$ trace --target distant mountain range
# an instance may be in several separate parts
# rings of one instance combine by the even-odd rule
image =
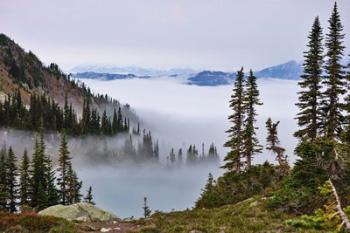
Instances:
[[[212,86],[227,85],[232,83],[235,77],[235,72],[211,71],[207,70],[199,72],[189,69],[179,69],[163,70],[147,69],[136,67],[123,67],[125,68],[109,66],[80,66],[73,69],[74,77],[80,79],[97,79],[105,81],[120,79],[145,78],[160,77],[171,77],[175,78],[180,77],[185,77],[186,79],[185,83],[190,85],[207,86]],[[274,66],[255,72],[256,77],[261,78],[270,78],[296,80],[299,79],[302,72],[302,65],[295,61],[290,61],[285,63]]]
[[[74,75],[75,78],[82,79],[97,79],[103,81],[108,81],[120,79],[124,79],[143,78],[151,78],[151,76],[137,76],[133,74],[122,74],[106,73],[88,72],[81,72],[83,73],[78,73]]]
[[[260,71],[255,72],[255,76],[259,78],[268,78],[285,79],[294,80],[299,79],[302,72],[302,68],[301,64],[294,61],[289,61],[289,62],[281,64],[264,69]],[[215,86],[231,84],[235,77],[236,73],[229,73],[217,71],[202,71],[193,76],[188,79],[188,84],[194,85],[205,86]]]
[[[117,74],[122,74],[127,75],[132,74],[139,77],[145,77],[149,76],[151,77],[168,76],[172,76],[180,74],[187,74],[187,75],[196,73],[196,71],[188,68],[178,68],[166,70],[155,69],[138,67],[136,66],[131,66],[123,67],[108,65],[81,65],[73,68],[70,72],[73,73],[83,73],[87,72],[92,73]]]

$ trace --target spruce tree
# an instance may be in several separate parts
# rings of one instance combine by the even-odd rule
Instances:
[[[6,147],[7,146],[3,145],[0,151],[0,210],[5,211],[7,210],[7,201],[8,195],[7,184],[6,175],[7,177],[6,169],[7,151]]]
[[[82,186],[82,182],[78,180],[77,174],[76,173],[72,168],[72,166],[69,166],[68,171],[68,188],[69,186],[67,200],[68,204],[72,204],[77,203],[81,201],[81,195],[80,190]]]
[[[147,197],[144,197],[144,204],[143,208],[144,214],[144,218],[148,218],[151,214],[151,211],[147,203]]]
[[[68,171],[72,165],[71,164],[71,157],[69,156],[69,152],[65,133],[61,133],[61,144],[59,150],[58,167],[57,172],[58,170],[58,176],[57,183],[59,187],[59,191],[60,199],[62,204],[65,205],[69,204],[67,200],[69,189],[68,181],[69,179],[68,175]]]
[[[323,115],[323,130],[326,137],[330,139],[334,139],[338,137],[342,130],[342,125],[344,121],[344,117],[342,113],[343,105],[340,101],[341,95],[345,94],[346,90],[345,85],[344,66],[340,63],[342,62],[344,48],[343,43],[344,36],[343,32],[343,28],[338,10],[337,3],[335,3],[332,14],[329,20],[329,31],[326,37],[326,41],[325,45],[326,49],[326,53],[325,70],[326,74],[323,83],[325,86],[325,90],[323,93],[322,107],[321,108]]]
[[[240,172],[241,168],[241,159],[243,152],[243,134],[244,112],[244,102],[243,104],[244,98],[244,74],[242,67],[237,73],[236,79],[234,85],[233,94],[231,95],[230,106],[233,112],[228,118],[232,125],[229,130],[225,131],[229,134],[229,140],[223,145],[229,148],[230,150],[224,160],[227,163],[222,167],[231,171]]]
[[[45,173],[46,185],[45,189],[47,197],[47,202],[45,203],[45,207],[47,207],[59,204],[60,201],[59,198],[58,190],[57,190],[55,182],[56,182],[55,171],[53,168],[52,162],[50,157],[46,155],[45,160]]]
[[[169,160],[171,165],[173,165],[174,164],[176,160],[176,156],[174,150],[174,148],[172,148],[169,156]]]
[[[342,136],[342,140],[347,143],[350,143],[350,93],[346,96],[345,101],[345,112],[346,110],[345,121],[344,123],[345,127],[344,132]],[[350,62],[347,66],[347,77],[348,83],[350,80]],[[349,56],[350,58],[350,55]]]
[[[7,175],[6,176],[7,181],[8,197],[8,209],[11,213],[16,212],[17,208],[18,188],[17,177],[18,173],[17,175],[16,157],[11,147],[9,147],[6,163],[6,171]]]
[[[244,101],[244,110],[246,113],[246,118],[244,122],[244,150],[243,155],[246,159],[247,166],[248,170],[251,166],[253,155],[262,152],[262,147],[259,143],[258,139],[256,135],[256,130],[259,129],[255,126],[257,113],[256,108],[257,105],[262,105],[259,99],[259,92],[255,77],[252,70],[250,70],[250,73],[247,79],[246,86]]]
[[[84,201],[90,204],[95,205],[95,202],[93,200],[92,188],[91,185],[87,191],[87,193],[85,197],[84,196]]]
[[[116,109],[114,109],[112,123],[112,130],[113,134],[116,134],[118,131],[118,119]]]
[[[266,149],[271,151],[276,154],[276,159],[279,164],[281,166],[286,164],[287,162],[284,148],[280,146],[280,141],[278,137],[278,132],[277,128],[280,122],[278,121],[275,123],[272,122],[271,118],[268,118],[267,123],[266,121],[267,135],[266,141],[267,143]]]
[[[7,210],[7,202],[8,196],[7,181],[6,177],[7,177],[6,165],[7,155],[7,150],[5,145],[2,147],[0,151],[0,210],[5,211]]]
[[[323,41],[322,30],[318,17],[316,17],[309,35],[308,49],[304,54],[303,73],[301,76],[302,81],[298,83],[302,90],[299,93],[299,102],[296,104],[300,110],[296,117],[300,129],[294,133],[296,137],[313,141],[317,137],[322,118],[319,105],[321,98],[321,80],[323,60],[323,54],[322,39]]]
[[[25,150],[23,156],[21,163],[20,170],[20,194],[19,192],[20,199],[20,203],[22,207],[25,206],[29,206],[30,204],[30,198],[29,200],[30,194],[30,181],[31,183],[30,176],[30,161],[28,155],[27,150]]]

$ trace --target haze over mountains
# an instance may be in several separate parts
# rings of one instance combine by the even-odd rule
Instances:
[[[143,78],[161,77],[182,78],[185,83],[190,85],[207,86],[218,86],[231,84],[235,77],[235,72],[213,71],[209,70],[197,71],[190,69],[176,69],[164,70],[148,69],[137,67],[118,67],[98,65],[94,66],[89,65],[87,66],[79,66],[72,69],[71,72],[76,74],[74,76],[79,79],[96,79],[106,81],[122,79]],[[288,62],[266,68],[256,72],[255,75],[259,78],[272,78],[294,80],[299,79],[302,72],[302,68],[301,64],[293,60]]]

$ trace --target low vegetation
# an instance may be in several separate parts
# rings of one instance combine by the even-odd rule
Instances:
[[[32,233],[73,233],[77,232],[77,228],[76,228],[75,224],[63,219],[47,216],[40,216],[35,213],[12,214],[8,213],[0,212],[0,232]]]

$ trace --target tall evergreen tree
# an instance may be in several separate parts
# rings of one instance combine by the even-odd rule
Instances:
[[[251,69],[246,84],[246,88],[244,100],[244,110],[246,113],[246,118],[244,122],[244,150],[243,154],[246,159],[247,166],[248,170],[251,166],[253,155],[262,152],[262,147],[259,143],[258,139],[256,136],[256,130],[259,129],[255,126],[257,113],[256,108],[257,105],[262,105],[259,99],[259,92],[255,77]]]
[[[347,143],[350,143],[350,93],[346,96],[345,101],[345,111],[346,109],[345,121],[344,126],[345,124],[345,131],[342,136],[342,140]],[[347,81],[350,82],[350,61],[349,59],[349,63],[347,66]],[[350,55],[349,56],[350,58]]]
[[[118,131],[118,118],[117,114],[116,109],[114,109],[112,123],[112,130],[113,134],[116,134]]]
[[[6,173],[7,173],[6,177],[7,181],[8,197],[8,209],[11,213],[16,212],[17,208],[18,190],[17,175],[18,177],[17,170],[16,161],[16,157],[11,147],[9,147],[6,164]]]
[[[298,124],[300,128],[295,134],[296,137],[313,141],[318,136],[318,132],[322,119],[319,104],[321,97],[321,80],[323,60],[323,54],[322,39],[323,41],[322,30],[318,17],[316,17],[310,33],[308,37],[309,40],[308,45],[308,51],[304,52],[304,59],[303,67],[304,71],[301,77],[302,81],[299,82],[299,86],[303,89],[299,93],[299,101],[296,105],[301,109],[297,115]]]
[[[229,148],[230,150],[224,160],[226,162],[224,166],[222,166],[230,171],[240,172],[241,168],[241,159],[243,151],[243,134],[244,112],[244,105],[243,100],[244,102],[244,73],[242,67],[237,73],[236,79],[234,85],[233,94],[231,95],[230,106],[233,112],[228,118],[233,125],[226,131],[229,135],[229,140],[223,145]]]
[[[344,121],[344,117],[342,113],[343,105],[340,101],[340,96],[346,93],[345,83],[344,68],[341,63],[342,61],[344,48],[343,43],[344,36],[343,32],[343,28],[338,10],[337,3],[335,3],[332,14],[329,20],[329,31],[326,37],[326,53],[325,70],[326,74],[323,83],[325,86],[325,90],[323,94],[322,106],[321,109],[323,113],[323,130],[326,137],[330,139],[334,139],[338,137],[342,130],[342,125]]]
[[[47,197],[47,201],[45,204],[46,206],[44,207],[47,207],[59,204],[60,200],[59,199],[59,194],[55,184],[56,183],[56,179],[55,175],[56,171],[53,168],[52,162],[50,157],[46,155],[45,160],[45,166],[44,164],[45,169],[45,173],[46,185],[45,189]]]
[[[69,189],[68,180],[69,182],[68,172],[71,166],[71,157],[69,156],[69,152],[65,133],[61,133],[61,144],[59,149],[58,170],[57,168],[58,173],[58,177],[57,182],[59,189],[60,199],[62,204],[65,205],[69,204],[67,200],[67,196],[69,195]]]
[[[21,206],[29,206],[30,204],[30,198],[29,200],[30,194],[30,181],[31,183],[30,176],[30,161],[28,155],[27,150],[25,150],[23,156],[21,163],[20,170],[20,192],[19,194],[20,198],[20,202]]]
[[[280,143],[280,141],[278,137],[278,132],[277,128],[280,122],[278,121],[275,123],[272,122],[271,118],[268,118],[267,123],[266,121],[267,135],[266,141],[267,143],[266,149],[271,151],[276,154],[276,160],[278,161],[279,165],[283,165],[286,164],[287,160],[286,161],[286,156],[284,155],[285,149],[279,145]]]
[[[147,197],[144,197],[144,204],[143,208],[144,214],[144,218],[148,218],[151,214],[151,211],[148,205],[147,201]]]
[[[8,196],[7,182],[7,178],[6,180],[7,174],[6,169],[7,151],[5,144],[1,149],[0,152],[0,210],[4,211],[7,210],[7,201],[9,194]]]
[[[69,166],[68,173],[68,183],[69,187],[67,200],[69,204],[72,204],[77,203],[81,201],[81,196],[82,196],[80,192],[82,186],[82,182],[78,180],[77,174],[76,173],[72,168],[72,166]]]

